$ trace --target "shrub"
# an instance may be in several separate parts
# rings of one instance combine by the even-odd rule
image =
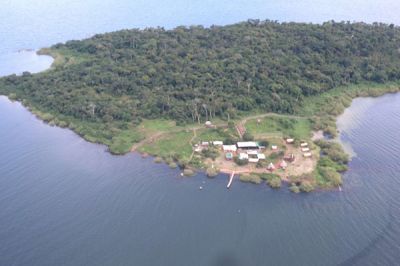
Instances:
[[[280,188],[281,186],[281,181],[280,177],[276,177],[269,179],[267,182],[268,185],[272,188]]]
[[[336,187],[342,184],[342,179],[341,175],[332,168],[330,167],[320,167],[319,172],[320,170],[321,175],[329,182],[330,182],[332,186],[336,186]]]
[[[219,153],[219,151],[214,148],[211,147],[207,149],[203,149],[202,152],[203,156],[207,158],[212,158],[210,159],[214,160],[218,157]]]
[[[212,167],[208,167],[210,168],[207,168],[206,173],[208,177],[213,177],[217,176],[219,172],[218,169]]]
[[[263,173],[260,175],[261,179],[266,180],[270,180],[274,178],[281,178],[277,175],[272,173]]]
[[[171,169],[175,169],[177,166],[177,165],[175,162],[171,162],[170,161],[169,166]]]
[[[266,140],[263,140],[259,141],[259,143],[260,146],[268,147],[269,146],[269,142]]]
[[[262,182],[261,178],[257,175],[251,175],[241,174],[239,178],[240,180],[240,181],[244,182],[248,182],[256,184],[260,184]]]
[[[267,162],[264,160],[259,160],[256,165],[256,168],[263,168],[267,166]]]
[[[290,191],[294,193],[299,193],[300,192],[300,188],[296,185],[294,184],[290,187]]]
[[[234,157],[234,161],[237,165],[242,166],[247,165],[248,163],[248,159],[241,160],[237,157]]]
[[[306,193],[313,191],[315,189],[313,185],[309,182],[307,181],[303,181],[300,186],[300,190],[303,192],[307,192]]]
[[[183,175],[188,177],[189,176],[193,176],[194,175],[194,171],[190,169],[184,169],[183,174]]]
[[[155,157],[154,160],[155,163],[162,163],[163,161],[164,160],[160,157]]]
[[[249,132],[245,132],[243,135],[243,140],[246,141],[252,141],[254,140],[254,136],[250,133]]]

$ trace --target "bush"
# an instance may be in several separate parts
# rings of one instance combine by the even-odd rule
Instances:
[[[240,180],[240,181],[244,182],[248,182],[256,184],[260,184],[262,182],[261,178],[257,175],[251,175],[241,174],[239,178]]]
[[[217,176],[219,172],[218,169],[212,167],[208,167],[210,168],[207,168],[206,173],[208,177],[213,177]]]
[[[316,188],[309,182],[305,181],[303,181],[300,186],[300,190],[303,192],[306,192],[307,193],[312,191]]]
[[[263,173],[260,175],[261,179],[266,180],[270,180],[276,178],[281,178],[277,175],[272,173]]]
[[[319,172],[320,170],[320,173],[331,185],[336,187],[342,184],[342,178],[340,174],[334,169],[330,167],[320,167]]]
[[[212,158],[210,159],[214,160],[218,157],[219,153],[219,151],[214,148],[211,147],[207,149],[203,149],[202,152],[203,156],[207,158]]]
[[[256,165],[256,168],[265,168],[267,166],[267,162],[264,160],[259,160]]]
[[[275,177],[273,178],[268,180],[267,183],[271,188],[280,188],[281,186],[281,181],[280,177]]]
[[[243,140],[246,141],[252,141],[254,140],[254,136],[248,132],[245,132],[243,135]]]
[[[294,193],[299,193],[300,192],[300,188],[296,185],[294,184],[290,187],[290,191]]]
[[[225,137],[224,144],[227,145],[232,145],[237,144],[235,143],[239,140],[238,139],[231,137],[227,137],[226,139]]]
[[[183,174],[185,176],[190,177],[188,176],[193,176],[194,175],[194,171],[190,169],[184,169]]]
[[[269,142],[266,140],[263,140],[259,141],[259,143],[260,146],[268,147],[269,146]]]
[[[164,160],[160,157],[155,157],[154,160],[155,163],[162,163],[163,161]]]
[[[168,164],[171,169],[175,169],[177,166],[178,165],[174,162],[171,162]]]
[[[234,157],[234,161],[237,165],[242,166],[247,165],[248,163],[248,159],[241,160],[237,157]]]

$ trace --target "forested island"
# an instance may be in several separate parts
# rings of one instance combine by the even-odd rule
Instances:
[[[21,102],[39,117],[50,124],[70,128],[89,141],[107,145],[112,153],[122,154],[135,150],[157,156],[156,160],[166,160],[172,167],[178,165],[186,170],[204,168],[213,176],[216,171],[213,162],[218,156],[215,147],[204,149],[197,154],[193,151],[203,142],[222,141],[226,144],[233,144],[239,141],[256,141],[266,144],[267,149],[278,144],[281,154],[267,153],[268,159],[275,163],[282,160],[288,147],[280,140],[295,139],[295,148],[308,142],[315,161],[312,171],[296,174],[257,173],[244,176],[243,180],[258,183],[264,178],[271,186],[279,187],[282,179],[289,182],[293,191],[310,191],[318,187],[336,187],[342,183],[339,173],[347,169],[348,157],[337,143],[327,140],[312,141],[312,131],[322,131],[328,137],[336,137],[336,118],[355,97],[380,95],[384,93],[399,91],[400,69],[400,30],[397,26],[377,23],[372,24],[329,21],[323,24],[283,23],[272,21],[249,20],[238,24],[206,28],[201,26],[179,27],[169,31],[162,28],[134,29],[96,35],[88,39],[68,42],[43,49],[39,52],[56,58],[50,70],[35,75],[25,72],[20,76],[12,75],[0,79],[0,93]],[[260,169],[267,167],[260,162]],[[204,126],[207,121],[213,126]]]

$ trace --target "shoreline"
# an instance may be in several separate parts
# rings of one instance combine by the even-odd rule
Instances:
[[[39,120],[51,126],[59,126],[49,121],[44,119],[39,115],[37,113],[33,112],[31,108],[22,101],[20,101],[11,98],[7,95],[2,95],[11,102],[17,102],[28,111],[32,114]],[[356,98],[360,98],[369,97],[374,98],[389,94],[400,93],[399,87],[395,92],[391,88],[387,93],[383,93],[376,95],[376,94],[369,96],[368,95],[356,97]],[[311,139],[317,140],[325,137],[322,132],[323,131],[319,130],[310,132],[313,133]],[[317,191],[323,191],[327,190],[329,191],[339,189],[338,187],[327,187],[323,188],[317,187],[312,190]],[[144,157],[152,156],[156,161],[157,156],[135,150],[136,151],[128,151],[131,152],[138,153],[140,156]],[[248,174],[250,175],[254,173],[248,170],[235,170],[235,174]],[[206,174],[206,169],[190,167],[187,169],[191,169],[195,172],[200,172]],[[102,143],[97,142],[93,142],[89,140],[86,141],[97,144],[104,145],[107,147],[107,151],[114,155],[124,155],[122,154],[115,154],[110,151],[109,146]],[[218,173],[229,175],[233,170],[227,169],[220,169]],[[337,136],[336,138],[330,139],[330,141],[339,143],[342,146],[346,145],[340,140]],[[62,128],[67,128],[72,131],[80,137],[84,138],[86,140],[83,136],[79,134],[73,129],[67,126]],[[292,182],[288,179],[280,179],[288,185]],[[351,155],[346,148],[344,149],[347,154]],[[344,112],[335,117],[337,122],[338,117]],[[169,164],[164,160],[160,161],[167,164]],[[348,108],[349,106],[344,107]],[[187,175],[191,176],[192,174]]]
[[[154,156],[154,160],[159,162],[164,161],[172,167],[177,166],[192,171],[203,171],[207,173],[213,161],[206,163],[209,158],[207,154],[196,156],[193,145],[202,141],[222,140],[229,136],[239,140],[244,139],[242,130],[246,130],[247,123],[254,123],[249,126],[258,139],[276,142],[297,133],[306,130],[306,135],[294,137],[299,141],[308,141],[312,143],[316,159],[312,169],[297,174],[290,173],[286,179],[284,174],[278,174],[280,181],[288,181],[297,186],[304,182],[310,183],[307,190],[313,190],[317,188],[327,189],[342,184],[341,174],[347,170],[348,160],[346,156],[350,155],[343,142],[334,140],[338,137],[337,119],[352,102],[357,97],[376,97],[389,93],[400,92],[399,83],[393,82],[383,84],[367,83],[338,87],[314,96],[309,96],[303,99],[301,104],[294,106],[293,114],[267,113],[253,112],[243,113],[239,112],[233,122],[234,128],[230,127],[228,121],[216,118],[214,131],[206,130],[201,123],[178,125],[175,120],[152,119],[142,119],[139,125],[131,122],[123,124],[119,121],[107,123],[92,122],[45,110],[38,104],[25,98],[22,94],[9,88],[0,89],[0,93],[7,96],[11,100],[17,100],[32,113],[51,126],[57,126],[70,129],[87,141],[106,145],[110,153],[114,155],[121,155],[134,151],[140,153]],[[52,57],[53,61],[50,67],[42,72],[49,71],[53,69],[59,71],[66,66],[93,59],[90,55],[82,55],[64,48],[53,48],[41,48],[35,53]],[[305,126],[288,131],[279,126],[277,132],[264,131],[257,129],[254,120],[275,120],[282,119],[290,122],[301,120],[308,120]],[[260,183],[260,178],[264,180],[276,179],[277,174],[251,169],[240,169],[235,165],[228,167],[224,166],[220,167],[225,172],[238,171],[247,176],[243,181]],[[339,159],[335,158],[338,153]],[[277,182],[273,183],[278,186]]]

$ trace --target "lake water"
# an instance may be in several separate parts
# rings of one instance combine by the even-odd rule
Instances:
[[[355,155],[345,176],[343,192],[320,192],[294,195],[285,189],[274,191],[264,185],[257,186],[234,182],[231,190],[226,190],[227,176],[221,175],[210,181],[202,173],[190,178],[181,178],[179,170],[171,170],[165,165],[154,164],[151,158],[144,159],[137,155],[111,156],[104,146],[88,143],[68,130],[49,126],[39,121],[19,104],[0,98],[0,265],[264,265],[396,265],[400,259],[400,163],[398,156],[400,149],[400,94],[375,98],[356,99],[351,106],[338,120],[342,141],[350,145]],[[27,0],[7,0],[0,10],[0,75],[25,71],[37,72],[48,67],[52,60],[37,57],[31,52],[17,52],[21,49],[36,49],[69,39],[84,38],[94,33],[126,28],[163,25],[168,28],[183,24],[225,24],[253,18],[319,22],[333,18],[337,20],[364,20],[370,22],[377,20],[399,24],[400,3],[396,1],[290,1],[144,1],[111,1],[41,0],[34,4]]]

